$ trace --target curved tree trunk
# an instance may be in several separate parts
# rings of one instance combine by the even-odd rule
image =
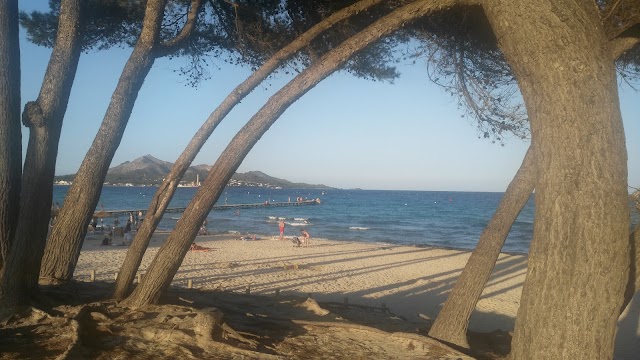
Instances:
[[[529,198],[535,186],[536,174],[534,157],[531,145],[520,168],[508,187],[494,215],[483,232],[476,247],[466,265],[429,332],[429,336],[467,348],[469,347],[466,335],[470,317],[491,274],[512,225]]]
[[[222,192],[229,179],[253,146],[283,112],[290,105],[328,75],[332,73],[358,51],[370,43],[402,26],[405,22],[413,20],[428,13],[448,8],[460,2],[453,0],[434,3],[430,1],[416,1],[397,10],[382,18],[361,32],[350,38],[328,53],[275,94],[267,102],[236,135],[212,167],[206,179],[183,214],[182,219],[159,250],[151,264],[143,281],[121,305],[138,307],[157,302],[164,291],[170,284],[197,233],[199,227]]]
[[[69,281],[72,277],[88,225],[98,202],[109,165],[119,145],[140,89],[155,60],[154,47],[157,43],[166,0],[154,0],[148,2],[141,34],[135,47],[124,68],[107,110],[100,128],[75,177],[72,185],[69,189],[46,246],[40,274],[44,282],[56,283]]]
[[[487,0],[484,8],[501,48],[517,79],[530,117],[537,170],[535,223],[533,240],[530,247],[527,276],[516,321],[511,354],[512,359],[612,359],[615,333],[628,275],[628,255],[629,219],[625,139],[619,105],[614,64],[609,55],[607,41],[596,4],[588,1],[557,0],[532,2],[524,0]]]
[[[288,45],[280,50],[248,78],[233,90],[208,118],[195,135],[174,164],[170,173],[166,176],[156,192],[145,215],[145,219],[139,229],[127,253],[126,257],[117,277],[113,297],[117,299],[121,299],[127,296],[152,235],[160,221],[175,192],[176,187],[193,160],[216,127],[233,108],[237,104],[269,75],[282,63],[308,44],[318,35],[338,22],[350,17],[381,2],[381,0],[361,0],[355,4],[345,8],[333,14],[311,28]]]
[[[26,103],[22,121],[29,129],[29,140],[23,172],[18,225],[10,256],[2,274],[2,292],[4,301],[18,303],[37,290],[40,263],[46,240],[51,212],[51,205],[56,159],[61,129],[77,67],[81,51],[81,28],[83,0],[66,0],[62,3],[56,40],[38,98],[35,102]]]
[[[19,204],[22,157],[22,146],[20,116],[20,58],[18,12],[18,0],[9,0],[0,2],[0,269],[2,269],[9,253],[17,225]]]

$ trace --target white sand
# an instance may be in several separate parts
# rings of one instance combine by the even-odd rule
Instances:
[[[419,312],[434,319],[470,255],[469,251],[313,239],[309,247],[295,247],[291,242],[269,237],[254,241],[235,240],[233,235],[198,236],[195,243],[214,249],[207,252],[189,252],[174,279],[173,286],[187,287],[187,280],[191,279],[197,288],[230,290],[244,292],[249,286],[251,293],[271,295],[278,289],[282,295],[292,294],[305,295],[311,293],[316,300],[343,302],[347,297],[349,303],[388,307],[394,313],[413,321],[419,321]],[[491,277],[471,318],[470,329],[479,331],[512,330],[526,273],[526,256],[501,254]],[[74,274],[78,280],[87,280],[91,270],[95,268],[97,279],[112,281],[124,259],[127,247],[99,247],[99,240],[86,240]],[[640,332],[638,328],[640,313],[640,300],[637,295],[632,307],[621,317],[617,352],[623,360],[625,353],[636,354],[640,351]],[[168,234],[155,234],[139,270],[144,273],[162,241]]]

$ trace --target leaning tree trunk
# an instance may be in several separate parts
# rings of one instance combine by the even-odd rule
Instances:
[[[633,297],[640,289],[640,224],[637,224],[632,232],[629,236],[630,247],[629,256],[629,275],[624,296],[624,300],[620,312],[621,314],[631,301]]]
[[[535,186],[536,172],[532,146],[530,146],[520,168],[508,187],[494,215],[482,234],[477,245],[429,332],[429,336],[467,348],[469,347],[466,335],[470,317],[491,274],[512,225],[529,198]]]
[[[405,22],[413,20],[426,14],[451,7],[461,1],[440,1],[434,4],[430,1],[418,1],[394,11],[347,40],[324,56],[271,97],[268,101],[236,135],[212,167],[206,179],[183,214],[182,219],[159,250],[151,264],[143,281],[122,304],[123,306],[138,307],[157,302],[172,280],[197,233],[199,227],[222,192],[229,179],[253,146],[285,110],[291,104],[344,63],[357,52],[372,42],[402,26]]]
[[[9,253],[17,224],[18,216],[21,176],[22,150],[20,115],[20,58],[18,12],[18,0],[0,1],[0,269],[2,269]]]
[[[499,44],[518,81],[530,117],[537,170],[535,223],[533,240],[530,247],[527,276],[516,321],[511,354],[512,359],[612,359],[616,324],[623,300],[628,271],[629,210],[627,200],[627,163],[624,133],[619,106],[615,68],[609,56],[607,43],[596,4],[590,1],[552,0],[531,2],[526,0],[487,0],[484,7]]]
[[[154,47],[157,43],[166,0],[156,0],[148,2],[141,34],[135,47],[123,70],[100,128],[75,177],[72,185],[69,189],[55,223],[46,246],[40,274],[44,282],[56,283],[69,281],[72,277],[88,225],[98,202],[109,165],[120,142],[140,89],[155,60]]]
[[[19,302],[37,289],[40,264],[46,241],[51,213],[51,206],[56,159],[61,129],[77,67],[81,51],[81,25],[83,0],[66,0],[61,3],[61,7],[56,40],[37,101],[26,103],[22,121],[29,129],[29,140],[22,179],[22,191],[20,200],[19,219],[11,254],[2,275],[2,292],[5,301]]]
[[[166,176],[156,192],[145,215],[145,219],[139,229],[128,251],[117,277],[113,297],[119,299],[126,297],[151,238],[172,198],[175,192],[176,187],[195,157],[222,119],[248,94],[278,67],[282,63],[311,42],[318,35],[335,24],[381,2],[381,0],[362,0],[333,14],[311,28],[288,45],[280,50],[248,78],[234,89],[210,116],[194,136],[183,152],[174,164],[170,173]]]

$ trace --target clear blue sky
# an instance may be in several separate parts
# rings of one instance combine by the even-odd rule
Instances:
[[[400,66],[401,77],[392,84],[357,79],[345,73],[336,73],[314,88],[285,112],[255,146],[238,171],[259,170],[273,176],[296,182],[318,183],[341,188],[478,191],[504,191],[520,165],[529,143],[516,138],[508,139],[503,147],[478,137],[475,125],[461,115],[454,99],[429,82],[423,64]],[[161,59],[156,62],[140,92],[126,131],[111,166],[149,154],[166,161],[174,162],[206,118],[234,87],[249,75],[249,71],[212,59],[217,67],[210,69],[212,77],[196,89],[185,86],[184,78],[174,72],[185,61]],[[64,123],[56,169],[58,175],[76,173],[97,132],[123,67],[129,55],[129,48],[82,54]],[[193,163],[212,165],[233,136],[265,102],[269,97],[291,78],[277,74],[251,94],[221,123]],[[640,105],[637,94],[626,85],[619,89],[629,155],[629,185],[640,188]],[[22,102],[36,100],[51,51],[27,42],[25,33],[21,30]],[[47,0],[20,1],[21,10],[47,9]],[[28,139],[27,129],[23,128],[24,150]]]

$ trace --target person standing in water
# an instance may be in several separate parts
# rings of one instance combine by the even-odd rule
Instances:
[[[284,235],[285,223],[283,219],[280,219],[279,224],[279,228],[280,236],[279,240],[284,240]]]

